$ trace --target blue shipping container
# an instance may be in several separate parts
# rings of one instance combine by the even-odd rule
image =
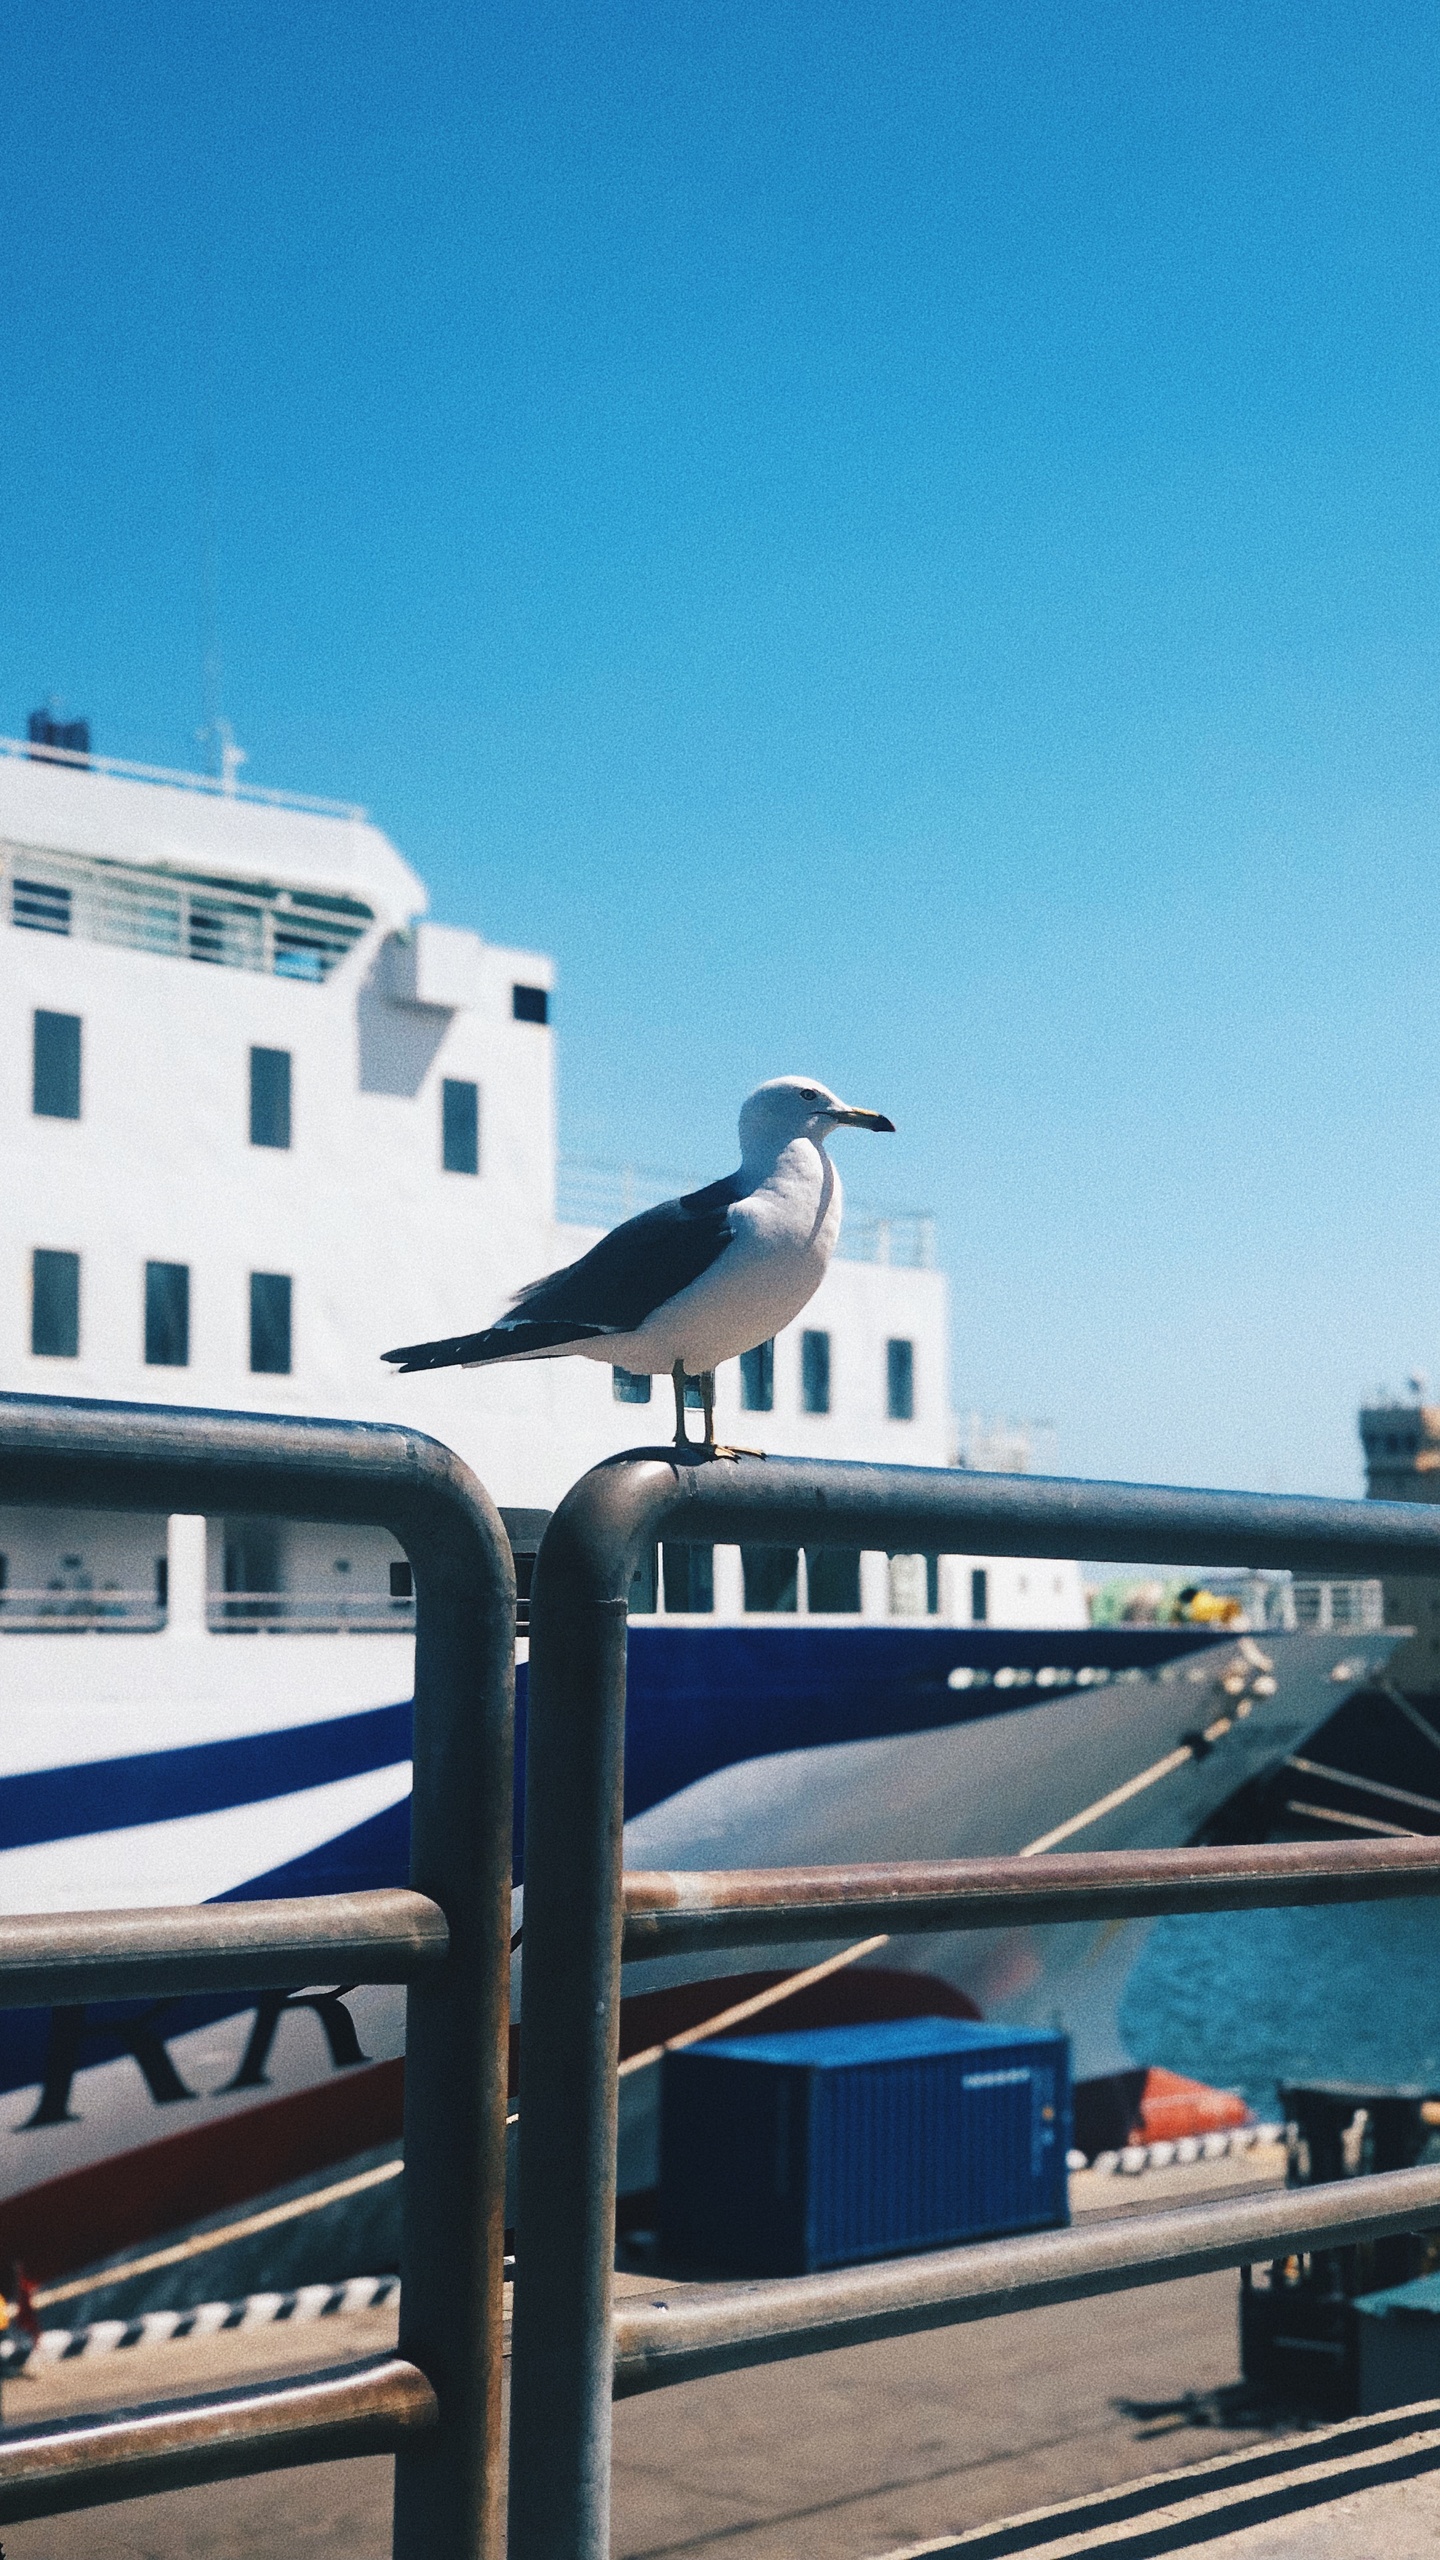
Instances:
[[[751,2273],[797,2273],[1067,2221],[1071,2108],[1068,2040],[1063,2035],[938,2017],[703,2042],[664,2057],[661,2098],[661,2236],[666,2253]]]

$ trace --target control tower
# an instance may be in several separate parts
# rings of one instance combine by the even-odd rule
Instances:
[[[1416,1380],[1413,1401],[1378,1401],[1361,1409],[1358,1419],[1366,1466],[1366,1493],[1368,1498],[1440,1503],[1440,1404],[1425,1402],[1426,1382]],[[1397,1649],[1387,1675],[1405,1692],[1440,1693],[1440,1583],[1427,1579],[1385,1579],[1385,1622],[1414,1628],[1413,1639]]]

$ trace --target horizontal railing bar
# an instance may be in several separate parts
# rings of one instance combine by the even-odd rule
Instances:
[[[1130,2217],[813,2275],[681,2290],[663,2302],[622,2303],[613,2315],[615,2395],[629,2396],[708,2375],[933,2328],[1230,2268],[1321,2246],[1329,2249],[1440,2225],[1440,2167],[1425,2167]]]
[[[414,2364],[391,2354],[354,2365],[215,2395],[0,2432],[0,2525],[129,2498],[319,2461],[394,2452],[405,2438],[438,2424],[438,2405],[430,2383]]]
[[[1157,1564],[1272,1567],[1329,1579],[1440,1573],[1440,1508],[1427,1504],[1242,1492],[788,1458],[744,1459],[734,1466],[677,1465],[673,1451],[632,1452],[583,1480],[592,1493],[584,1535],[599,1527],[612,1470],[617,1493],[604,1524],[605,1545],[620,1553],[631,1518],[668,1538],[794,1543],[837,1542],[868,1548],[1130,1561],[1139,1556]],[[648,1485],[637,1461],[654,1466]]]
[[[49,2006],[135,1996],[170,1997],[190,1992],[296,1987],[314,1981],[408,1982],[442,1964],[448,1951],[448,1925],[438,1905],[420,1893],[393,1888],[291,1899],[0,1917],[0,2008]]]
[[[785,1869],[632,1872],[625,1874],[623,1955],[631,1960],[707,1948],[895,1932],[933,1932],[1278,1906],[1289,1907],[1440,1895],[1440,1837],[1424,1836],[1371,1842],[1266,1844]]]

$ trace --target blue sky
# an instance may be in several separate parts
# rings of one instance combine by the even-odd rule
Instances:
[[[935,1207],[953,1287],[956,1403],[1053,1418],[1067,1471],[1337,1490],[1359,1485],[1353,1408],[1374,1383],[1440,1365],[1440,731],[1440,29],[1422,13],[1337,5],[776,4],[450,5],[60,4],[34,26],[0,109],[0,728],[49,695],[91,718],[102,751],[188,764],[201,715],[201,561],[212,512],[224,701],[256,780],[361,799],[433,883],[435,913],[557,954],[564,1141],[573,1152],[712,1172],[728,1159],[735,1102],[759,1075],[799,1067],[893,1113],[897,1140],[841,1142],[856,1192]]]

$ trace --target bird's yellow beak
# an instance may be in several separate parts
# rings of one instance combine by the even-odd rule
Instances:
[[[829,1115],[837,1125],[850,1125],[868,1129],[874,1132],[895,1133],[895,1123],[885,1115],[865,1108],[838,1105]]]

